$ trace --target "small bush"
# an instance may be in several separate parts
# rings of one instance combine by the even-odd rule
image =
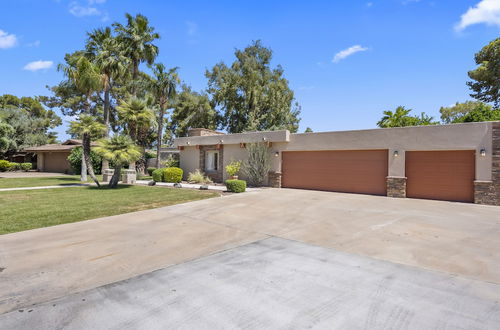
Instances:
[[[153,180],[156,182],[162,182],[163,180],[163,172],[164,168],[159,168],[161,169],[155,169],[152,173]]]
[[[82,151],[83,153],[82,147],[77,147],[72,149],[70,154],[67,158],[74,173],[80,173],[81,171]],[[93,169],[95,174],[101,174],[102,162],[102,157],[96,153],[91,149],[90,157]]]
[[[198,169],[197,169],[193,172],[189,173],[187,180],[189,182],[195,183],[204,184],[212,183],[212,180],[204,175],[205,174]]]
[[[148,150],[146,151],[145,152],[145,158],[148,159],[156,158],[156,152]]]
[[[9,161],[5,160],[0,160],[0,171],[3,172],[7,171],[11,169],[11,163]]]
[[[151,176],[152,176],[152,173],[157,169],[154,167],[148,167],[147,170],[148,175]]]
[[[226,171],[229,176],[233,176],[237,175],[240,170],[242,163],[241,161],[235,161],[233,160],[225,167]]]
[[[9,171],[17,171],[21,169],[21,167],[19,163],[15,162],[11,162],[10,165]]]
[[[178,183],[182,181],[183,174],[183,170],[181,168],[175,167],[168,167],[170,168],[166,168],[163,172],[163,176],[164,182],[174,183]]]
[[[246,181],[242,180],[226,180],[225,182],[228,191],[238,193],[245,192],[246,188]]]
[[[20,166],[21,170],[26,171],[26,172],[32,169],[32,163],[21,163]]]
[[[172,167],[179,167],[179,160],[174,157],[174,156],[170,154],[165,160],[161,162],[162,166],[167,167],[165,168]]]

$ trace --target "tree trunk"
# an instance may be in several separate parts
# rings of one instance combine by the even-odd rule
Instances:
[[[163,128],[165,110],[163,109],[163,105],[160,105],[160,111],[158,119],[158,125],[157,144],[157,151],[156,168],[160,168],[161,161],[160,160],[161,149]]]
[[[132,81],[132,89],[131,94],[135,97],[137,93],[136,88],[137,80],[139,73],[139,63],[137,60],[133,60],[133,64]]]
[[[83,142],[82,140],[83,148],[83,153],[87,169],[90,176],[99,188],[100,184],[97,178],[94,173],[93,167],[90,156],[91,146],[91,142],[90,135],[86,133],[84,134],[83,135]]]
[[[107,138],[109,137],[109,133],[110,111],[110,88],[109,75],[108,77],[108,82],[105,89],[104,96],[104,121],[106,128],[106,132],[105,137]],[[102,162],[102,172],[104,172],[104,170],[109,169],[109,162],[107,159],[103,159]]]
[[[81,166],[81,182],[87,182],[87,168],[85,159],[83,151],[83,147],[82,149],[82,153]]]
[[[109,188],[116,188],[120,178],[121,170],[121,165],[116,164],[115,166],[113,175],[108,185]]]

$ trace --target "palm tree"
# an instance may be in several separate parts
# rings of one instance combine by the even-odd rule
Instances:
[[[159,52],[158,47],[151,43],[160,37],[159,33],[154,32],[154,28],[149,25],[149,21],[145,16],[138,14],[134,17],[128,13],[126,14],[127,22],[126,27],[119,23],[114,23],[113,25],[118,35],[117,37],[122,48],[123,54],[130,59],[131,63],[132,75],[133,82],[132,89],[132,95],[136,96],[136,86],[139,75],[139,64],[145,62],[152,65]]]
[[[117,186],[120,176],[121,168],[127,164],[137,161],[141,156],[141,151],[140,147],[134,144],[130,137],[122,135],[116,135],[110,138],[103,139],[98,142],[99,146],[95,148],[95,151],[103,157],[114,164],[114,172],[109,184],[109,188],[114,188]]]
[[[157,122],[158,127],[157,142],[157,150],[156,167],[160,168],[160,148],[162,143],[162,139],[164,119],[166,109],[169,104],[171,105],[176,95],[176,88],[180,81],[177,73],[178,67],[172,68],[167,71],[164,65],[160,63],[154,64],[151,68],[154,76],[148,83],[148,90],[152,93],[159,108]]]
[[[104,78],[104,103],[103,112],[104,122],[106,126],[106,137],[109,137],[111,102],[110,97],[111,91],[116,80],[125,76],[129,65],[129,59],[122,54],[118,41],[113,35],[110,26],[103,29],[96,29],[89,33],[86,45],[86,56],[90,58],[93,63],[98,67]],[[109,168],[109,164],[107,160],[103,160],[102,167],[103,170]]]
[[[68,65],[59,65],[58,69],[63,71],[68,78],[69,81],[74,84],[77,89],[83,94],[85,95],[85,103],[83,112],[90,115],[91,95],[95,92],[101,90],[103,85],[103,75],[100,73],[98,68],[85,57],[78,53],[75,57],[71,58]],[[91,155],[85,153],[85,147],[82,156],[82,160],[81,181],[86,182],[87,180],[87,162],[84,160]]]
[[[84,161],[89,174],[98,187],[100,187],[97,177],[95,175],[90,157],[91,145],[91,138],[97,138],[102,137],[106,130],[105,125],[97,121],[93,116],[85,114],[80,114],[79,120],[70,122],[70,126],[69,133],[78,136],[82,138],[83,156]]]

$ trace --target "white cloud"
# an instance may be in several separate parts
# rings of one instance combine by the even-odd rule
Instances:
[[[368,48],[367,47],[363,47],[360,45],[354,45],[335,54],[334,58],[332,60],[333,63],[337,63],[343,59],[356,53],[368,50]]]
[[[52,61],[47,61],[40,60],[32,62],[31,62],[25,65],[23,69],[25,70],[32,71],[36,71],[46,69],[50,69],[48,68],[52,67],[53,63]]]
[[[469,8],[461,17],[460,22],[455,25],[455,31],[461,31],[471,25],[483,23],[489,25],[496,25],[500,27],[500,0],[482,0],[473,7],[469,7]]]
[[[373,2],[367,2],[366,5],[366,7],[372,7],[373,6]]]
[[[106,2],[106,0],[88,0],[88,2],[90,5],[95,4],[102,4]]]
[[[196,35],[198,29],[198,25],[194,22],[190,21],[186,21],[187,30],[187,34],[190,36],[192,36]]]
[[[17,45],[17,39],[16,35],[12,34],[10,34],[2,30],[0,30],[0,49],[4,49],[11,48]]]
[[[77,17],[90,16],[99,16],[102,14],[101,13],[97,8],[88,6],[89,7],[86,7],[82,6],[75,2],[71,2],[69,6],[69,12],[73,15]]]
[[[41,41],[37,40],[31,43],[26,44],[27,47],[38,47],[40,46],[40,42]]]

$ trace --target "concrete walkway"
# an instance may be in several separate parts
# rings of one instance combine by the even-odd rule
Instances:
[[[75,187],[79,187],[88,186],[91,184],[61,184],[63,185],[49,186],[45,186],[29,187],[25,187],[5,188],[0,188],[0,192],[4,191],[8,191],[27,190],[48,189],[60,188]]]
[[[0,328],[32,329],[73,328],[156,328],[160,327],[215,328],[295,328],[318,327],[418,329],[425,328],[470,328],[493,329],[500,323],[500,253],[500,208],[491,206],[285,189],[264,189],[257,191],[132,213],[0,236],[0,315]]]

